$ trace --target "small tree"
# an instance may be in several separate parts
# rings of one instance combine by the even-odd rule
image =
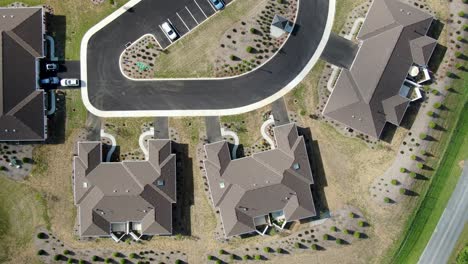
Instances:
[[[207,258],[209,260],[214,260],[215,259],[214,256],[210,255],[208,255]]]
[[[432,89],[431,92],[433,95],[439,95],[439,91],[435,89]]]
[[[127,263],[126,259],[121,259],[120,262],[120,264],[126,264]]]
[[[329,240],[329,235],[328,234],[324,234],[323,236],[323,240]]]
[[[128,256],[132,259],[134,259],[138,256],[134,253],[132,253]]]
[[[461,11],[457,14],[461,17],[464,17],[465,16],[465,12],[463,11]]]
[[[407,171],[407,169],[402,167],[401,169],[400,167],[400,172],[402,173],[406,173]]]
[[[312,250],[317,250],[318,248],[317,244],[312,244],[311,247]]]
[[[456,63],[455,66],[458,70],[460,70],[464,68],[463,64],[459,63]]]
[[[55,260],[53,261],[60,261],[62,256],[60,254],[56,254],[53,259]]]
[[[463,42],[464,42],[464,38],[462,36],[458,36],[457,39],[458,41]]]
[[[41,232],[37,234],[37,238],[42,239],[46,239],[47,237],[47,235],[45,233]]]
[[[352,212],[351,212],[348,214],[349,218],[355,218],[356,215]]]
[[[299,249],[301,246],[302,245],[298,242],[295,242],[294,244],[294,248]]]
[[[456,51],[455,54],[456,58],[461,58],[463,55],[463,53],[458,51]]]
[[[218,259],[214,262],[217,264],[222,264],[222,261],[219,259]]]
[[[114,258],[115,256],[116,258],[120,256],[120,253],[119,252],[115,252],[112,254]]]
[[[98,261],[99,259],[99,257],[95,255],[93,255],[92,258],[93,261]]]
[[[412,178],[415,179],[417,175],[415,172],[412,172],[408,175]]]
[[[468,31],[468,24],[465,24],[463,27],[464,32],[465,31]],[[468,0],[464,0],[464,1],[468,1]]]
[[[343,233],[346,234],[350,234],[350,230],[346,229],[343,229]]]
[[[254,259],[255,257],[255,260],[261,260],[262,258],[262,256],[260,255],[255,255]]]
[[[430,121],[429,123],[429,127],[433,129],[437,127],[437,125],[434,121]]]
[[[333,232],[336,232],[337,231],[337,227],[335,226],[333,226],[329,229]]]
[[[246,51],[249,53],[254,53],[255,49],[253,47],[249,46],[246,48]]]
[[[384,197],[384,202],[386,203],[390,203],[391,201],[392,200],[388,197]]]
[[[110,258],[106,258],[105,261],[105,263],[112,263],[113,261],[114,260]]]
[[[221,255],[227,254],[227,252],[225,250],[221,249],[220,249],[218,253]]]
[[[398,185],[399,183],[399,181],[395,179],[392,179],[391,182],[392,185]]]
[[[85,261],[82,259],[81,259],[77,262],[80,264],[85,264]]]
[[[405,195],[406,193],[406,189],[404,188],[400,188],[399,190],[400,194]]]
[[[344,241],[342,239],[338,238],[337,240],[336,238],[336,244],[340,244],[338,245],[344,244]]]
[[[64,255],[70,255],[71,252],[69,250],[65,249],[63,252]]]
[[[41,249],[37,252],[37,255],[46,255],[47,253],[45,250]]]
[[[269,253],[270,252],[270,248],[268,247],[264,247],[263,250],[265,253]]]
[[[277,253],[279,254],[283,252],[282,248],[277,248],[276,250],[276,254]]]
[[[422,163],[418,163],[417,166],[419,169],[423,169],[424,168],[424,164]]]
[[[360,232],[356,232],[352,235],[356,238],[361,238],[361,233]]]
[[[363,221],[359,221],[358,224],[359,227],[363,227],[367,224]]]
[[[250,256],[248,255],[244,255],[243,257],[243,261],[244,259],[245,261],[250,259]]]
[[[437,103],[434,103],[433,107],[436,109],[440,109],[442,105],[440,102],[435,102]]]
[[[416,160],[417,158],[417,156],[413,154],[413,155],[410,156],[411,160]]]
[[[428,111],[427,114],[428,116],[433,117],[434,116],[434,112],[432,111]]]
[[[427,138],[427,134],[423,133],[421,133],[420,132],[419,137],[421,140],[425,140]]]

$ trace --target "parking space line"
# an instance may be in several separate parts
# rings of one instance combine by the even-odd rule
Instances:
[[[205,17],[206,18],[208,18],[204,11],[202,9],[199,5],[196,0],[194,0],[194,1],[198,7]]]
[[[189,32],[190,30],[190,29],[181,17],[176,11],[176,14],[182,22],[187,29]]]
[[[186,5],[185,7],[186,9],[192,17],[197,24],[198,26],[199,24],[199,23],[195,18],[191,12],[187,7]]]
[[[211,8],[215,11],[216,14],[217,11],[214,7],[210,1],[211,0],[206,0]]]
[[[170,43],[174,42],[168,37],[170,36],[167,36],[166,32],[162,29],[161,25],[158,25],[161,30],[166,37],[170,42]]]

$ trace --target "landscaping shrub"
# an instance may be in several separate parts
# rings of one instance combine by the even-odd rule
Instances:
[[[238,57],[234,55],[230,55],[230,59],[233,61],[235,61],[239,59]]]
[[[423,140],[427,138],[427,134],[423,133],[420,133],[419,136],[420,139]]]
[[[401,169],[400,167],[400,172],[402,173],[406,173],[407,171],[407,169],[402,167]]]
[[[85,261],[81,259],[77,262],[80,264],[85,264]]]
[[[128,256],[132,259],[134,259],[138,256],[134,253],[132,253]]]
[[[400,188],[399,190],[400,194],[404,195],[405,193],[406,195],[406,189],[404,188]]]
[[[114,261],[110,258],[106,258],[105,261],[105,263],[111,263]]]
[[[427,154],[428,153],[424,150],[421,150],[420,153],[421,155],[426,156]]]
[[[434,103],[433,107],[436,109],[440,109],[442,105],[440,102],[435,102],[437,103]]]
[[[268,247],[264,247],[263,250],[265,253],[269,253],[270,252],[270,248]]]
[[[468,31],[468,26],[466,23],[463,27],[464,32],[465,31]],[[467,1],[468,1],[468,0],[464,0]]]
[[[437,127],[435,126],[437,126],[435,122],[431,121],[429,123],[429,127],[433,129]]]
[[[295,242],[294,244],[294,248],[298,249],[299,247],[300,249],[301,245],[299,242]]]
[[[358,224],[359,227],[363,227],[367,224],[363,221],[359,221]]]
[[[6,169],[6,167],[4,166],[0,166],[0,171],[5,171]]]
[[[115,252],[111,255],[113,255],[113,257],[119,257],[120,255],[120,253],[119,252]]]
[[[249,260],[250,256],[248,255],[244,255],[243,258],[243,260]]]
[[[433,95],[439,95],[439,91],[435,89],[432,89],[431,92]]]
[[[61,256],[62,255],[59,254],[55,255],[53,259],[56,261],[60,261],[61,260]]]
[[[312,244],[311,247],[312,250],[317,250],[318,248],[319,247],[315,244]]]
[[[75,262],[73,258],[69,258],[67,261],[68,264],[71,264]]]
[[[208,255],[207,258],[209,260],[214,260],[215,259],[214,256],[210,255]]]
[[[65,255],[69,255],[71,252],[68,250],[64,250],[63,253]]]
[[[411,160],[416,160],[417,158],[417,156],[413,154],[413,155],[410,156]]]
[[[218,260],[215,261],[216,264],[222,264],[222,261],[218,259]]]
[[[255,49],[253,47],[249,46],[246,48],[246,51],[249,53],[254,53]]]
[[[37,252],[37,255],[46,255],[47,253],[45,250],[41,249]]]
[[[352,212],[350,212],[349,215],[350,218],[354,218],[355,216],[356,215]]]
[[[46,239],[47,237],[47,235],[45,233],[41,232],[37,234],[37,238],[42,239]]]
[[[126,264],[127,263],[126,259],[121,259],[120,262],[120,264]]]
[[[384,202],[386,203],[390,203],[391,201],[392,200],[388,197],[384,197]]]
[[[464,68],[463,64],[459,63],[458,63],[454,65],[456,66],[455,67],[460,70]]]
[[[423,169],[424,165],[423,163],[418,163],[417,166],[419,169]]]
[[[282,253],[282,248],[277,248],[276,251],[276,253],[280,253],[278,254]]]
[[[398,185],[399,184],[398,180],[394,179],[392,179],[391,182],[392,185]]]
[[[223,255],[227,253],[225,250],[221,249],[220,249],[218,253],[221,255]]]
[[[456,50],[455,55],[457,58],[461,58],[463,55],[463,53],[458,51],[457,52]]]
[[[345,234],[350,234],[350,230],[346,229],[344,229],[343,232]]]
[[[338,245],[344,244],[344,241],[343,240],[338,238],[337,240],[336,238],[336,244],[340,244]]]
[[[236,256],[237,255],[231,254],[230,256],[230,260],[235,260]]]
[[[431,117],[434,116],[434,112],[433,111],[429,111],[428,110],[427,115]]]
[[[262,258],[262,256],[260,255],[255,255],[255,260],[261,260]]]
[[[410,177],[414,179],[415,177],[416,179],[417,174],[414,172],[412,172],[408,175],[410,175]]]
[[[333,226],[329,229],[333,232],[336,232],[337,231],[337,227],[335,226]]]
[[[323,240],[329,240],[329,235],[328,234],[324,234],[323,236]]]
[[[465,16],[465,12],[463,11],[461,11],[457,14],[461,17],[464,17]]]
[[[355,232],[353,236],[356,238],[361,238],[361,233],[359,232]]]

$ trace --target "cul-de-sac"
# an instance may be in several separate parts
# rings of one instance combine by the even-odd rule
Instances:
[[[233,264],[238,263],[345,264],[468,264],[468,0],[24,0],[0,0],[0,263],[16,264],[59,263],[92,264]]]

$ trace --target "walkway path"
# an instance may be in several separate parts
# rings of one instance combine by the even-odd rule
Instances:
[[[148,159],[149,152],[147,146],[147,144],[145,144],[145,137],[149,137],[154,136],[154,127],[150,127],[150,130],[147,131],[141,134],[139,138],[139,145],[144,154],[146,159]]]
[[[432,264],[447,263],[447,262],[464,227],[468,220],[468,159],[465,163],[464,169],[456,187],[441,217],[431,238],[419,260],[418,264]]]
[[[107,154],[106,158],[106,162],[110,162],[111,160],[112,155],[114,152],[116,148],[117,142],[116,144],[116,140],[114,136],[105,132],[104,129],[101,129],[101,137],[103,137],[107,138],[111,140],[111,148]]]
[[[237,150],[240,142],[239,139],[238,135],[234,132],[224,128],[223,126],[221,129],[221,135],[224,136],[228,136],[233,138],[234,140],[234,146],[232,150],[231,159],[236,159],[237,157]]]
[[[275,149],[275,143],[268,133],[267,130],[269,126],[274,125],[275,122],[274,119],[272,115],[270,115],[268,119],[262,124],[261,129],[261,133],[262,137],[266,140],[271,147],[271,149]]]

